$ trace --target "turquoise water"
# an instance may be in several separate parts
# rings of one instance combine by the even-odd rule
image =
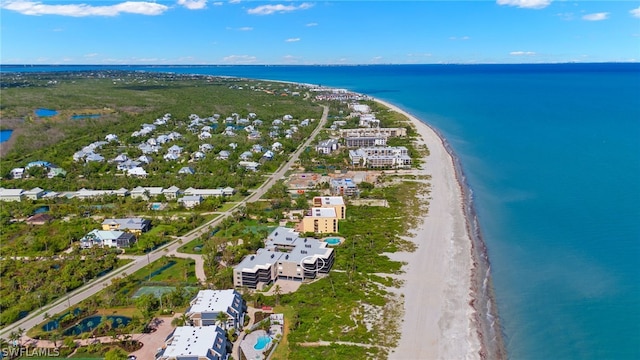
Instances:
[[[0,130],[0,143],[4,142],[9,140],[13,132],[13,130],[11,129],[3,129],[5,130]]]
[[[72,115],[71,118],[72,120],[76,120],[88,118],[100,118],[101,116],[101,114],[83,114],[81,115]]]
[[[640,359],[640,162],[640,64],[554,64],[550,65],[426,65],[389,66],[237,66],[136,68],[144,70],[236,76],[302,82],[347,88],[389,101],[426,120],[444,134],[461,160],[469,185],[473,191],[481,228],[488,248],[499,311],[509,357],[516,359]]]
[[[330,245],[335,245],[340,244],[340,239],[338,238],[328,238],[324,240],[324,242]]]
[[[56,110],[43,108],[39,108],[34,111],[34,112],[36,116],[41,117],[48,117],[57,115],[58,113]]]
[[[47,212],[51,209],[50,208],[49,206],[41,206],[37,208],[33,211],[34,216],[36,214],[38,214]]]
[[[270,343],[271,339],[269,336],[260,336],[257,340],[256,344],[254,345],[254,349],[259,351],[265,349],[266,346]]]

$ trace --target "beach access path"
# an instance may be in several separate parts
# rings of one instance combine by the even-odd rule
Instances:
[[[429,207],[423,221],[408,239],[416,244],[416,251],[389,254],[391,259],[408,263],[399,278],[405,282],[398,292],[404,295],[404,312],[400,330],[399,346],[390,353],[389,359],[480,359],[481,343],[474,317],[475,311],[472,306],[471,276],[473,268],[472,243],[467,228],[461,185],[457,179],[453,159],[446,149],[442,139],[434,130],[410,114],[387,102],[375,100],[383,105],[408,117],[421,137],[417,145],[425,144],[430,151],[418,173],[430,176],[431,191],[428,196]]]

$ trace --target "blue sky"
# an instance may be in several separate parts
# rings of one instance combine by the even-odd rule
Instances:
[[[640,1],[481,0],[469,1],[329,1],[158,0],[0,0],[0,64],[312,64],[441,63],[510,63],[640,61]]]

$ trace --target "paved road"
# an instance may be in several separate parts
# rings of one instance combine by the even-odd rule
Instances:
[[[180,246],[208,232],[226,218],[232,215],[235,210],[248,202],[256,201],[277,181],[283,178],[285,173],[297,160],[299,156],[311,143],[326,123],[329,109],[327,106],[323,106],[323,114],[317,127],[303,144],[291,156],[289,160],[285,163],[274,173],[257,189],[253,193],[219,216],[177,239],[143,256],[135,257],[132,262],[111,272],[104,276],[93,280],[87,284],[69,293],[62,298],[37,310],[32,311],[30,315],[16,322],[5,327],[0,330],[0,338],[8,339],[10,333],[20,328],[27,330],[43,322],[45,312],[52,315],[63,311],[94,295],[105,287],[109,285],[114,278],[121,277],[134,273],[142,268],[168,254],[175,253]],[[195,273],[203,272],[202,268]]]

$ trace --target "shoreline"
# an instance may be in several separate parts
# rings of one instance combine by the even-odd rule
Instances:
[[[507,359],[491,279],[487,249],[482,237],[473,203],[472,191],[468,186],[459,159],[445,138],[434,128],[393,104],[373,97],[376,102],[407,117],[421,138],[418,142],[427,146],[431,154],[424,158],[423,171],[432,177],[429,209],[422,223],[408,239],[414,242],[419,247],[412,253],[390,254],[392,259],[407,262],[399,278],[405,281],[399,292],[405,294],[404,314],[400,329],[401,337],[397,348],[390,354],[389,359],[433,358],[442,359],[464,358],[469,359]]]

